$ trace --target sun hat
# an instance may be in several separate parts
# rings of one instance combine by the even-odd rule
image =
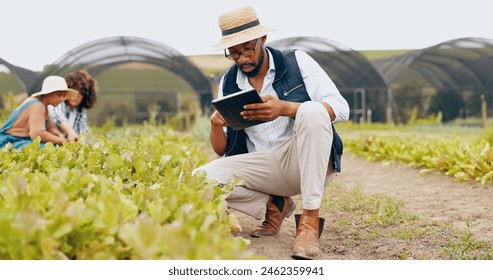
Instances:
[[[30,96],[35,97],[40,96],[52,93],[58,91],[65,91],[70,95],[74,95],[78,93],[79,92],[73,89],[69,88],[68,88],[67,84],[64,78],[59,76],[47,76],[43,81],[42,87],[41,91],[35,93]]]
[[[254,9],[250,6],[246,6],[226,13],[220,16],[218,19],[219,26],[222,32],[222,37],[220,41],[211,48],[218,50],[228,48],[251,40],[259,38],[274,30],[268,28],[260,24],[260,22]]]

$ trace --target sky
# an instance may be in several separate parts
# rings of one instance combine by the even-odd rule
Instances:
[[[453,39],[471,37],[493,39],[493,1],[489,0],[285,0],[228,0],[140,0],[136,1],[80,0],[0,0],[0,57],[12,64],[37,71],[42,70],[43,66],[52,63],[71,50],[91,41],[114,36],[136,36],[162,43],[186,55],[217,54],[222,52],[212,50],[212,46],[220,40],[220,31],[217,20],[222,13],[247,5],[254,7],[262,25],[276,30],[268,35],[268,42],[280,39],[299,36],[311,36],[329,39],[355,50],[416,49],[424,48]]]

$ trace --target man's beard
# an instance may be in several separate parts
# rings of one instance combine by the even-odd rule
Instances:
[[[262,52],[261,52],[258,64],[245,64],[239,65],[239,68],[246,76],[251,77],[255,77],[259,72],[264,60],[265,53],[263,49],[262,48]],[[244,72],[242,68],[246,65],[251,65],[251,66],[255,65],[255,67],[252,71],[248,72]]]

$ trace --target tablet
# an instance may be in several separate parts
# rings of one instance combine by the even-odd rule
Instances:
[[[239,114],[244,110],[243,106],[247,104],[258,103],[263,103],[262,99],[255,89],[248,89],[250,90],[245,90],[232,94],[227,95],[221,98],[215,99],[212,102],[212,104],[217,111],[221,114],[228,123],[229,126],[234,130],[239,130],[266,122],[267,121],[255,120],[246,120]]]

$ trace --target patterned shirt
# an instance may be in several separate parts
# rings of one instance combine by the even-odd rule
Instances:
[[[89,130],[87,124],[87,118],[86,109],[82,108],[80,112],[77,108],[72,110],[71,110],[70,106],[63,102],[58,105],[59,106],[54,107],[50,105],[48,107],[49,114],[53,122],[59,130],[60,128],[60,124],[65,121],[69,124],[69,126],[73,128],[75,132],[79,135],[82,133],[89,134]]]

